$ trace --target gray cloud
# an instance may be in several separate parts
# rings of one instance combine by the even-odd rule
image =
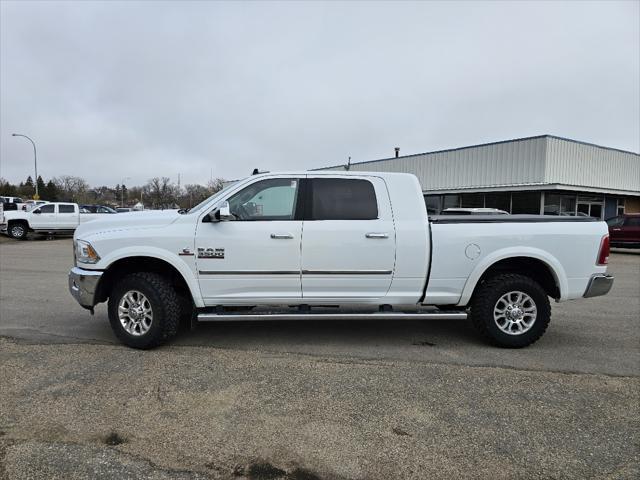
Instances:
[[[1,2],[0,75],[0,175],[17,182],[33,172],[29,142],[9,136],[14,130],[35,138],[39,151],[39,172],[45,177],[63,174],[83,175],[91,184],[115,184],[131,176],[130,184],[142,184],[151,176],[182,176],[182,182],[206,182],[211,175],[238,179],[257,167],[271,170],[304,169],[344,162],[350,154],[355,161],[391,156],[396,145],[406,154],[545,133],[636,151],[640,150],[640,11],[638,2],[464,2],[382,3],[58,2]]]

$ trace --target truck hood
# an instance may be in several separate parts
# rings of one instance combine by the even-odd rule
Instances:
[[[76,230],[74,237],[79,238],[104,232],[147,228],[154,227],[161,227],[172,223],[179,218],[180,215],[177,210],[155,210],[153,211],[132,212],[104,215],[104,218],[94,219],[81,224]]]
[[[8,220],[17,219],[26,219],[27,217],[26,212],[22,210],[14,210],[4,211],[4,209],[1,215],[0,213],[0,221],[2,221],[7,222]]]

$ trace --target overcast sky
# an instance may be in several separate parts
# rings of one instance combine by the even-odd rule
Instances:
[[[304,169],[344,163],[350,155],[353,162],[392,156],[395,145],[408,154],[547,133],[638,152],[640,148],[640,2],[416,2],[284,3],[160,2],[20,2],[1,0],[0,87],[0,176],[16,182],[33,173],[33,151],[26,139],[10,137],[12,132],[28,134],[37,142],[39,173],[46,178],[63,174],[81,175],[93,185],[115,185],[128,176],[127,185],[140,184],[154,176],[182,177],[182,183],[206,182],[211,175],[230,179],[246,176],[255,166],[265,170]]]

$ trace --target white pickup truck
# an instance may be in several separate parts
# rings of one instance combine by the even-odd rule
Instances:
[[[52,234],[72,234],[79,225],[88,221],[103,217],[103,214],[81,213],[79,207],[76,203],[54,202],[49,202],[28,211],[20,210],[0,212],[0,231],[5,232],[11,237],[20,240],[26,239],[29,232],[51,235]]]
[[[504,215],[428,217],[420,185],[414,175],[393,173],[301,172],[255,175],[235,183],[188,211],[126,213],[80,225],[74,236],[75,267],[69,273],[69,291],[82,306],[92,311],[95,305],[108,300],[108,318],[117,337],[132,348],[150,348],[168,340],[177,332],[180,321],[199,321],[365,319],[462,319],[470,315],[479,332],[491,343],[505,347],[524,347],[534,342],[544,334],[551,317],[549,297],[561,301],[607,294],[614,280],[606,272],[609,249],[607,224],[588,218]]]

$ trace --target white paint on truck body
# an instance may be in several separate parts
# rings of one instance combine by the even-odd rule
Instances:
[[[348,305],[359,304],[400,306],[418,304],[466,306],[482,274],[497,261],[514,257],[528,257],[540,260],[548,266],[559,287],[561,300],[582,297],[592,275],[605,272],[607,267],[595,266],[602,237],[608,233],[605,222],[510,222],[508,216],[501,216],[502,223],[472,223],[474,218],[464,217],[465,223],[429,223],[421,188],[415,176],[403,173],[314,171],[256,175],[237,182],[185,215],[177,212],[140,212],[108,216],[79,226],[73,238],[89,241],[101,257],[98,263],[81,267],[90,270],[106,270],[116,261],[133,257],[150,257],[162,260],[173,266],[185,279],[196,306],[273,304]],[[205,218],[237,193],[257,182],[270,179],[290,179],[299,183],[317,178],[361,179],[370,182],[374,188],[378,211],[377,218],[362,220],[305,220],[301,217],[284,220],[206,222]]]

